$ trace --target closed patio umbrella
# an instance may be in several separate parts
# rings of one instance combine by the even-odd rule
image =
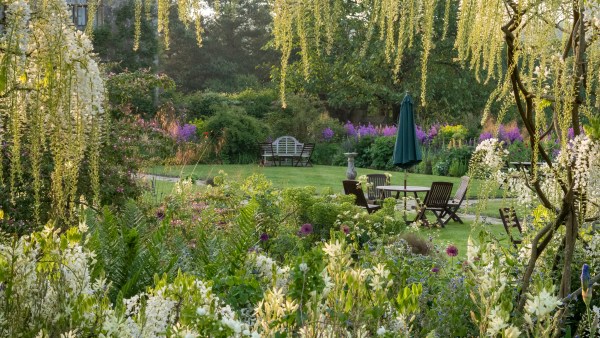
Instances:
[[[422,157],[420,145],[416,135],[416,127],[414,121],[413,101],[410,95],[407,93],[401,104],[397,130],[397,137],[393,157],[393,164],[402,168],[405,169],[404,185],[406,188],[406,170],[422,161]]]

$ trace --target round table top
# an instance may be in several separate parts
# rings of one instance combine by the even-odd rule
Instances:
[[[425,192],[430,190],[430,187],[417,186],[413,186],[395,185],[386,185],[384,186],[377,186],[376,189],[389,191],[410,192]]]

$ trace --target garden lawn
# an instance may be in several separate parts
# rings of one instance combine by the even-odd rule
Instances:
[[[491,199],[484,203],[475,201],[473,204],[473,200],[468,206],[464,202],[459,211],[461,213],[471,214],[474,215],[479,212],[481,216],[484,216],[496,218],[500,219],[499,209],[502,208],[513,207],[517,211],[517,215],[527,215],[530,211],[525,209],[517,204],[515,199]]]
[[[342,191],[342,182],[345,178],[346,167],[316,165],[312,167],[261,167],[255,164],[247,165],[197,165],[175,166],[157,166],[144,169],[144,173],[158,175],[177,177],[192,177],[196,179],[206,179],[218,175],[219,171],[224,170],[232,179],[243,179],[253,174],[259,173],[264,175],[278,188],[314,186],[320,191],[330,188],[336,191]],[[454,183],[454,192],[460,184],[460,178],[418,174],[409,173],[407,184],[415,186],[430,186],[433,181],[442,181]],[[467,198],[476,198],[482,181],[473,180]],[[404,172],[390,172],[392,176],[391,185],[403,185]],[[383,173],[387,171],[357,168],[358,175],[364,175],[374,173]],[[501,195],[499,190],[496,195]]]

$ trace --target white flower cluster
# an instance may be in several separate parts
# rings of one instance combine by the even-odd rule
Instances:
[[[600,159],[600,147],[592,141],[592,139],[583,134],[580,134],[572,141],[571,146],[572,156],[574,157],[573,174],[575,190],[576,189],[581,192],[587,192],[588,187],[590,180],[590,167]]]
[[[474,161],[471,162],[478,167],[475,169],[481,170],[484,174],[495,175],[504,165],[506,156],[508,155],[508,151],[503,149],[502,142],[500,142],[495,138],[491,138],[481,142],[476,148],[473,155]]]
[[[525,305],[525,312],[524,318],[529,325],[533,326],[533,321],[531,317],[535,316],[539,322],[540,322],[546,319],[548,315],[552,313],[561,303],[558,297],[554,296],[552,290],[548,290],[544,287],[538,294],[534,295],[529,294],[528,299]]]
[[[29,3],[23,0],[18,0],[9,4],[6,10],[6,18],[7,26],[9,30],[8,34],[3,34],[2,38],[0,42],[9,44],[9,46],[19,50],[20,51],[22,60],[23,60],[28,49],[29,36],[28,31],[28,27],[31,14]]]
[[[270,282],[275,280],[277,287],[282,288],[286,288],[289,277],[290,268],[287,266],[279,267],[275,261],[271,258],[262,254],[251,254],[248,258],[248,264],[253,268],[257,270],[261,277]]]
[[[251,330],[249,325],[236,319],[235,313],[228,305],[224,305],[218,297],[213,294],[211,288],[202,281],[188,277],[178,276],[182,281],[160,287],[124,300],[125,309],[124,318],[119,318],[112,311],[103,325],[103,337],[155,337],[162,336],[170,329],[180,333],[180,337],[197,337],[201,336],[194,328],[194,323],[201,323],[207,320],[212,321],[211,327],[215,327],[220,331],[227,327],[234,333],[229,337],[261,337],[258,333]],[[190,318],[190,313],[187,314],[188,325],[183,325],[175,319],[181,319],[180,308],[189,305],[196,307],[195,314],[196,320]],[[182,285],[186,285],[186,291]]]

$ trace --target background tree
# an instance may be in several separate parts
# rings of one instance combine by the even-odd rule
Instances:
[[[156,72],[158,64],[159,43],[155,26],[151,20],[142,20],[140,23],[140,39],[139,48],[134,52],[135,34],[134,1],[126,1],[111,9],[111,14],[105,24],[95,28],[92,36],[93,40],[94,50],[98,55],[101,61],[107,65],[110,72],[120,72],[126,70],[134,71],[143,68],[153,68]]]
[[[269,82],[270,65],[277,60],[277,54],[272,50],[263,49],[271,38],[270,28],[272,20],[270,14],[270,7],[267,2],[259,0],[248,1],[220,1],[218,10],[213,10],[214,14],[204,16],[202,25],[204,29],[201,49],[195,44],[196,34],[179,22],[172,25],[172,37],[169,50],[164,50],[161,56],[161,70],[174,79],[181,91],[186,92],[201,90],[209,90],[221,92],[234,92],[243,90],[247,88],[259,87]]]
[[[419,94],[422,85],[420,57],[423,46],[422,40],[414,38],[402,52],[402,63],[390,62],[394,53],[386,49],[387,40],[372,38],[382,35],[381,28],[370,25],[367,15],[371,5],[367,2],[341,2],[338,8],[342,13],[331,44],[327,43],[328,35],[321,39],[313,38],[318,35],[316,24],[321,17],[308,15],[303,20],[307,37],[306,42],[302,42],[301,33],[294,43],[286,78],[286,86],[293,92],[306,92],[316,96],[325,102],[332,115],[343,121],[352,120],[382,119],[386,122],[396,123],[400,103],[406,93]],[[417,114],[420,123],[427,124],[441,121],[466,123],[470,125],[476,125],[487,98],[493,89],[491,85],[482,86],[476,83],[473,73],[450,61],[457,56],[453,48],[456,32],[456,21],[451,21],[445,33],[442,25],[434,27],[436,48],[432,50],[428,81],[429,85],[427,105],[420,108]],[[281,82],[280,68],[275,68],[272,75]],[[443,16],[443,8],[438,8],[436,15]],[[304,52],[303,43],[309,46]],[[450,16],[456,17],[453,11]]]

